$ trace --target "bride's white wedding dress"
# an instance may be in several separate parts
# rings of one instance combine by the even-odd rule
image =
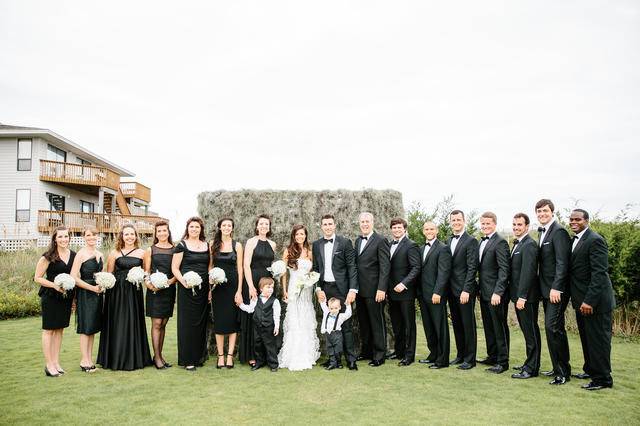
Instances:
[[[316,315],[313,304],[313,286],[298,290],[297,285],[298,277],[310,272],[313,263],[307,259],[297,259],[298,269],[289,268],[288,299],[287,308],[283,326],[283,344],[278,356],[279,367],[295,371],[310,369],[316,362],[320,355],[319,348],[319,340],[316,330],[317,326]]]

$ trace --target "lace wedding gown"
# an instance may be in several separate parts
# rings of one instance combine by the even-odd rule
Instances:
[[[317,325],[315,312],[313,304],[313,286],[298,290],[297,285],[298,277],[311,271],[312,263],[309,259],[298,259],[298,269],[289,268],[288,301],[283,327],[283,344],[278,357],[279,367],[295,371],[310,369],[316,362],[320,355],[319,348],[319,339],[316,332]]]

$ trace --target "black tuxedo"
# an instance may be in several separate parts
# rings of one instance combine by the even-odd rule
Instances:
[[[449,284],[449,304],[457,351],[456,357],[475,366],[476,361],[477,341],[475,311],[476,279],[478,260],[478,242],[465,231],[460,236],[452,256],[452,266]],[[460,295],[463,290],[469,293],[469,302],[465,304],[460,304]],[[453,237],[449,237],[447,244],[450,248]]]
[[[608,249],[605,240],[597,233],[587,228],[572,251],[570,275],[571,301],[576,313],[576,317],[581,339],[584,358],[584,372],[590,375],[594,383],[604,385],[612,384],[610,355],[611,347],[612,312],[616,305],[611,281],[608,274]],[[593,315],[583,315],[580,311],[580,307],[583,302],[593,308]]]
[[[331,272],[333,273],[335,281],[325,281],[325,239],[321,238],[313,242],[312,248],[313,258],[313,270],[319,273],[320,277],[317,286],[317,290],[321,290],[325,292],[327,300],[333,297],[340,299],[342,306],[342,312],[345,312],[345,299],[350,289],[358,290],[358,285],[357,272],[355,264],[355,253],[350,239],[335,235],[334,239],[331,260]],[[342,324],[342,331],[344,346],[344,352],[348,363],[355,362],[357,357],[355,349],[351,317]]]
[[[388,289],[389,309],[392,326],[395,338],[395,351],[397,356],[409,362],[413,362],[415,358],[416,338],[415,311],[415,303],[417,279],[420,273],[420,257],[419,246],[405,235],[399,242],[391,257]],[[394,289],[400,282],[407,288],[398,294]]]
[[[537,270],[538,260],[538,250],[537,243],[526,234],[513,248],[510,259],[511,265],[510,272],[509,289],[511,300],[514,304],[521,298],[526,300],[523,310],[516,309],[518,322],[526,342],[526,360],[523,364],[523,369],[529,373],[535,375],[539,374],[541,347],[541,336],[538,324],[538,313],[540,297],[540,293]]]
[[[422,261],[420,283],[417,290],[423,325],[429,352],[427,359],[433,361],[437,366],[449,366],[450,342],[447,316],[446,295],[451,269],[452,256],[449,247],[435,239],[425,256],[426,245],[421,248],[421,257]],[[432,298],[433,294],[441,295],[440,304],[432,304]]]
[[[571,373],[569,346],[565,328],[565,311],[570,300],[569,275],[569,270],[571,247],[571,243],[568,232],[555,220],[551,225],[547,225],[548,229],[540,246],[538,259],[539,263],[539,279],[545,317],[545,329],[549,351],[554,371],[558,376],[569,377]],[[554,304],[549,301],[551,288],[562,292],[561,302]]]
[[[386,327],[384,317],[384,302],[376,302],[375,297],[378,290],[386,293],[388,284],[390,261],[389,246],[387,240],[378,234],[374,232],[366,241],[361,236],[355,240],[356,266],[359,291],[357,297],[357,314],[359,325],[361,344],[360,355],[365,358],[383,362],[386,351]],[[360,249],[364,242],[364,249]]]
[[[508,292],[509,261],[510,251],[507,241],[496,232],[485,243],[481,257],[479,254],[479,263],[478,270],[481,311],[488,356],[491,361],[504,367],[508,367],[509,353],[509,342],[510,338],[507,317],[509,303]],[[495,306],[490,303],[493,293],[501,296],[500,304]],[[483,246],[481,242],[479,248]]]

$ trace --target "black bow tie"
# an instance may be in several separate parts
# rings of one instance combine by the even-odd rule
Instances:
[[[481,241],[485,241],[490,239],[490,237],[486,236],[484,237],[483,238],[482,236]]]
[[[390,244],[395,245],[396,245],[400,242],[395,240]]]
[[[361,238],[364,240],[368,240],[368,236],[362,236]]]
[[[325,237],[324,242],[325,243],[333,243],[333,239],[326,239]]]
[[[426,244],[425,245],[429,247],[431,246],[431,243],[430,242],[426,242]]]
[[[578,235],[574,235],[573,238],[575,240],[579,239]]]
[[[456,239],[460,238],[461,235],[452,235],[453,240],[454,239]]]
[[[544,227],[538,227],[538,231],[539,233],[543,233],[546,232],[546,228]]]
[[[519,244],[520,240],[516,239],[513,241],[514,246],[518,244]]]

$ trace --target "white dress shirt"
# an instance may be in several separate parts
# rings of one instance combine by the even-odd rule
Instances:
[[[324,282],[335,282],[335,278],[333,274],[332,267],[332,258],[336,235],[334,233],[331,237],[327,238],[322,237],[325,239],[332,239],[334,242],[322,242],[324,245],[323,249],[324,251]]]
[[[435,242],[436,238],[435,238],[432,240],[426,242],[430,244],[431,245],[425,245],[422,261],[424,262],[428,254],[428,253],[432,247],[434,242]]]
[[[574,236],[578,238],[574,238],[573,240],[572,249],[572,253],[574,251],[581,238],[582,238],[585,232],[588,228],[587,226],[584,230]]]
[[[346,305],[345,312],[341,313],[334,317],[330,315],[330,311],[327,304],[326,300],[322,302],[321,301],[320,305],[323,312],[323,317],[321,325],[321,334],[330,333],[334,331],[334,326],[337,320],[336,331],[341,331],[341,325],[348,319],[352,316],[352,310],[350,305]]]
[[[494,232],[487,236],[484,236],[489,238],[481,241],[479,248],[479,261],[483,260],[482,259],[483,252],[490,238],[491,239],[495,233],[495,230]]]
[[[367,235],[363,237],[367,237],[367,239],[361,239],[361,242],[359,250],[359,254],[361,254],[363,251],[366,245],[369,241],[371,238],[373,234],[373,231]]]
[[[539,225],[545,228],[545,232],[543,232],[540,236],[539,246],[542,246],[542,244],[551,226],[554,222],[555,221],[555,217],[551,217],[553,218],[545,225]]]
[[[273,312],[274,328],[279,329],[281,311],[281,307],[278,299],[275,299],[273,303]],[[253,313],[257,304],[257,298],[252,300],[251,300],[249,305],[243,303],[238,307],[243,311],[249,313]],[[264,297],[265,296],[259,295],[264,305],[268,300],[268,298]],[[273,294],[271,297],[275,297]]]
[[[464,233],[464,230],[462,233],[458,234],[453,234],[455,235],[459,235],[459,238],[452,238],[451,241],[450,245],[451,253],[453,254],[455,251],[456,247],[459,242],[461,237]]]
[[[406,234],[401,237],[401,238],[396,241],[398,241],[397,244],[392,244],[390,248],[390,257],[393,257],[393,255],[403,238],[405,238]]]

